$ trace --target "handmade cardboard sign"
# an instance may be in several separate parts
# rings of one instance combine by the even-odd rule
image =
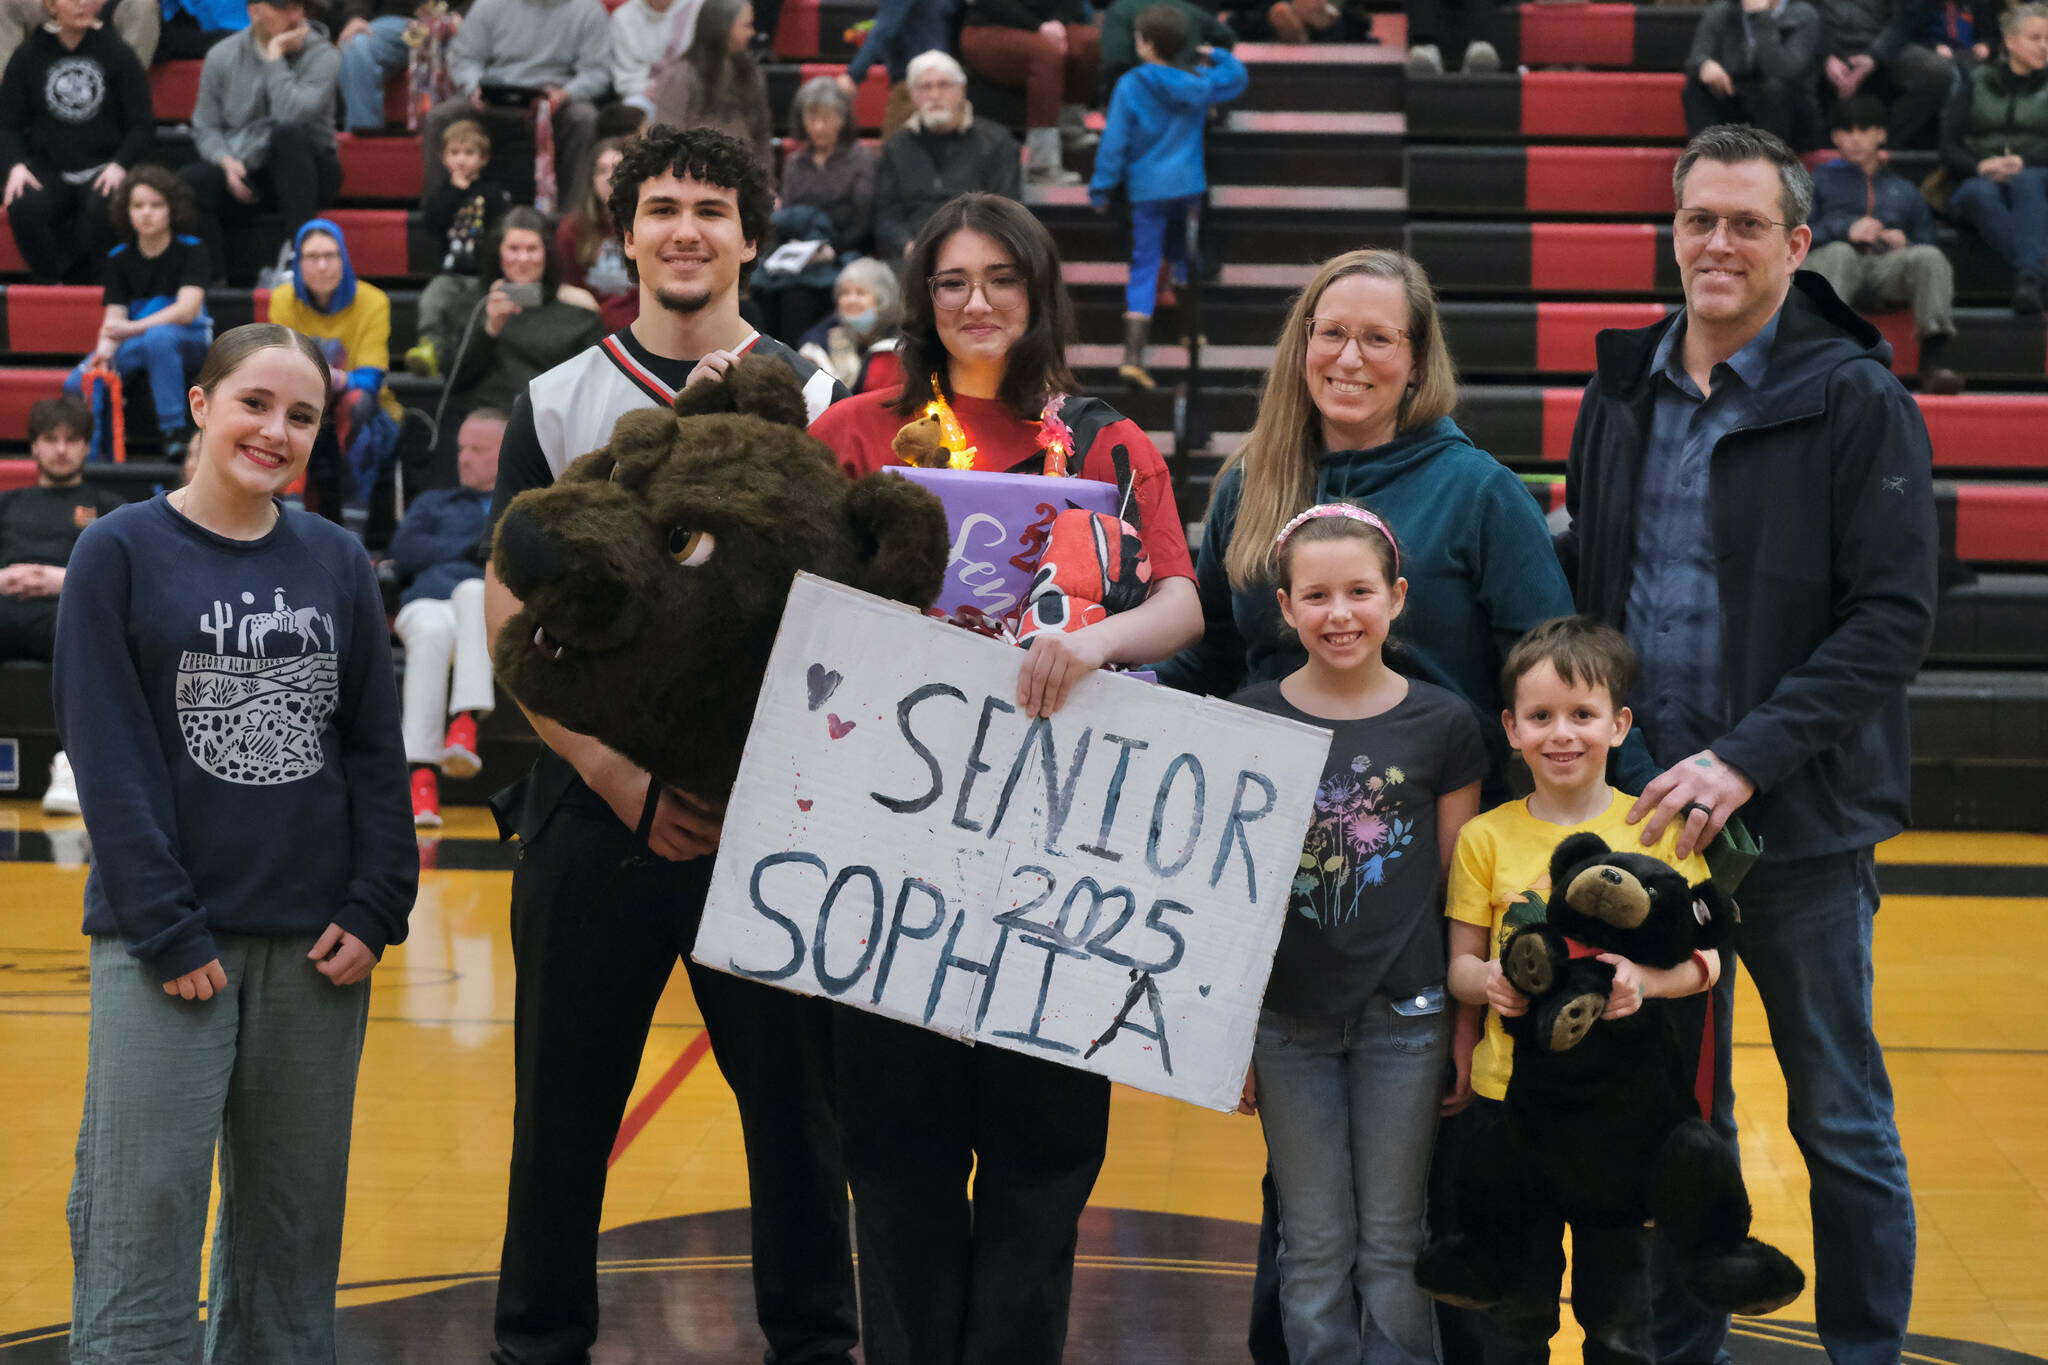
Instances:
[[[731,799],[694,958],[708,966],[985,1044],[1017,1049],[1216,1110],[1236,1105],[1329,737],[1322,730],[1106,673],[1080,680],[1056,715],[1034,721],[1015,704],[1020,651],[838,584],[800,574],[789,600]]]

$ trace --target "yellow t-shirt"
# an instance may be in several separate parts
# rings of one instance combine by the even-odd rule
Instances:
[[[1596,833],[1617,851],[1642,852],[1673,865],[1693,884],[1709,876],[1705,860],[1697,852],[1681,862],[1674,854],[1681,823],[1673,821],[1653,848],[1640,845],[1641,825],[1629,826],[1624,819],[1636,798],[1616,791],[1606,812],[1589,821],[1568,827],[1542,821],[1529,814],[1525,800],[1506,803],[1467,822],[1460,834],[1450,875],[1446,914],[1451,918],[1490,929],[1489,958],[1497,958],[1507,937],[1522,924],[1544,921],[1549,890],[1549,860],[1557,845],[1571,833]],[[1472,1086],[1479,1096],[1503,1100],[1512,1067],[1513,1041],[1503,1030],[1500,1017],[1490,1010],[1472,1062]]]

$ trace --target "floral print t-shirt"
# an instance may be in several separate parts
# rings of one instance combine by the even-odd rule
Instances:
[[[1488,759],[1471,706],[1448,689],[1411,679],[1407,696],[1383,714],[1361,720],[1330,720],[1308,715],[1285,701],[1278,682],[1251,686],[1233,699],[1237,704],[1331,730],[1333,739],[1292,887],[1285,925],[1265,997],[1265,1008],[1296,1018],[1325,1020],[1355,1017],[1376,993],[1406,997],[1444,983],[1447,959],[1437,822],[1437,799],[1484,777]]]

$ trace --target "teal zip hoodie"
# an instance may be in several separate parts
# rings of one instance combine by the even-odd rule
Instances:
[[[1317,459],[1316,502],[1353,501],[1384,517],[1396,534],[1409,594],[1385,655],[1390,667],[1450,689],[1473,705],[1490,755],[1489,798],[1503,796],[1507,745],[1501,724],[1498,676],[1505,654],[1522,635],[1543,621],[1574,612],[1573,600],[1540,508],[1518,476],[1472,444],[1451,418],[1441,418],[1372,449],[1326,452]],[[1228,696],[1244,685],[1282,678],[1305,664],[1307,654],[1280,614],[1273,584],[1234,593],[1224,570],[1242,490],[1242,469],[1234,466],[1217,480],[1197,560],[1197,579],[1206,625],[1204,639],[1158,667],[1161,680],[1179,689]]]

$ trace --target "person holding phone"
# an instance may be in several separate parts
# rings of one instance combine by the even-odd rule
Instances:
[[[508,410],[530,380],[598,342],[605,331],[596,301],[585,289],[563,285],[546,218],[522,205],[509,210],[483,251],[483,262],[496,262],[496,270],[486,269],[445,316],[435,344],[449,376],[438,423],[441,436],[425,486],[446,488],[454,483],[453,440],[464,416],[482,406]]]

